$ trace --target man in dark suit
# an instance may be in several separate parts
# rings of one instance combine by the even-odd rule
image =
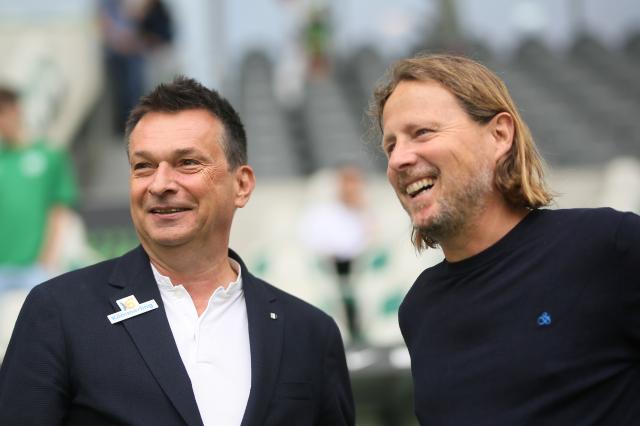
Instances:
[[[0,372],[0,425],[10,425],[354,425],[354,408],[341,337],[334,321],[319,310],[251,275],[238,255],[227,248],[234,211],[246,204],[256,183],[252,169],[247,165],[245,132],[237,114],[226,100],[193,80],[180,77],[143,97],[131,114],[127,127],[128,155],[131,166],[130,190],[131,214],[141,245],[124,256],[64,275],[36,287],[25,301]]]

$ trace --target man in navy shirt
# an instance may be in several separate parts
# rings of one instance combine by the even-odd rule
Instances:
[[[422,272],[403,301],[399,314],[400,327],[411,356],[415,393],[415,412],[422,425],[640,425],[640,216],[604,209],[541,210],[553,200],[544,180],[542,161],[530,133],[501,79],[485,67],[467,58],[447,55],[429,55],[398,61],[391,70],[389,77],[376,91],[373,111],[382,132],[382,144],[388,158],[387,177],[412,221],[414,246],[419,250],[440,245],[446,260]]]

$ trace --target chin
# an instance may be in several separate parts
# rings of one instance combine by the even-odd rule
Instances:
[[[412,223],[412,227],[415,229],[425,230],[426,231],[430,229],[433,223],[433,221],[427,220],[413,220]]]
[[[184,241],[175,239],[157,239],[152,241],[152,242],[158,246],[167,247],[176,247],[181,245],[185,242]]]
[[[149,235],[148,239],[152,244],[165,247],[173,247],[181,245],[188,241],[188,236],[184,235],[168,235]]]
[[[436,215],[430,212],[420,211],[415,213],[411,216],[412,224],[414,228],[424,229],[428,229],[432,225],[436,219]]]

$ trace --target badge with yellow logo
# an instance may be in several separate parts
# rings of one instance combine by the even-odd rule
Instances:
[[[157,303],[152,299],[146,302],[139,303],[134,295],[131,295],[124,298],[115,300],[121,311],[108,315],[109,321],[113,324],[158,308]]]
[[[139,304],[139,303],[134,295],[131,295],[124,298],[120,299],[116,301],[121,310],[128,310],[136,308]]]

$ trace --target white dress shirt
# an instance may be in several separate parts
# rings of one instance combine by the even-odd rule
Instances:
[[[236,426],[240,424],[245,411],[251,386],[251,364],[247,314],[240,267],[236,260],[230,259],[232,266],[238,274],[237,280],[228,284],[227,288],[219,287],[211,297],[205,311],[198,317],[194,303],[183,285],[174,285],[168,277],[161,274],[151,265],[157,283],[159,287],[169,323],[181,357],[190,378],[196,401],[205,426]]]

